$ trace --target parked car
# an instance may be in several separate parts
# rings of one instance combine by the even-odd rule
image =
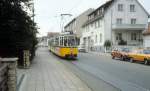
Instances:
[[[119,49],[114,49],[111,53],[112,59],[119,58],[121,59],[119,60],[125,61],[127,58],[128,53],[132,50],[128,48],[121,48]]]
[[[140,49],[138,50],[134,50],[133,52],[129,53],[128,54],[128,58],[130,62],[135,62],[136,61],[141,62],[145,62],[143,63],[147,65],[150,64],[150,49]]]
[[[78,50],[79,52],[83,52],[86,53],[87,52],[85,47],[81,46],[78,46]]]

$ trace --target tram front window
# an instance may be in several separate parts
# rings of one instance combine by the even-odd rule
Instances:
[[[68,47],[72,46],[76,46],[76,40],[74,36],[66,36],[64,40],[64,46],[70,46]]]

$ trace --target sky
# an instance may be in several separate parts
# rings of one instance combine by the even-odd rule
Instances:
[[[38,37],[45,36],[46,36],[48,32],[61,32],[61,19],[60,15],[63,14],[70,14],[73,16],[65,16],[63,22],[64,20],[64,25],[68,23],[69,21],[77,16],[83,12],[90,8],[94,8],[95,9],[97,8],[108,0],[34,0],[35,8],[35,21],[38,25],[39,29],[38,31],[39,31]],[[139,0],[139,1],[150,14],[150,0]]]

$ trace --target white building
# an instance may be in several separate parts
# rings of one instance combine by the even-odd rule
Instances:
[[[113,46],[118,46],[122,45],[129,46],[142,46],[143,44],[143,38],[142,34],[143,30],[145,30],[146,27],[148,22],[149,15],[147,12],[139,2],[138,0],[112,0],[108,1],[104,4],[88,15],[88,20],[83,26],[83,30],[84,32],[82,33],[81,44],[85,44],[87,49],[90,50],[96,50],[94,51],[104,50],[104,44],[106,40],[110,40],[112,42]]]
[[[143,32],[144,40],[144,47],[146,47],[150,48],[150,24],[149,22],[148,29],[145,29],[147,30]]]

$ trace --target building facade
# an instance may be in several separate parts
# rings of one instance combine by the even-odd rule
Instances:
[[[82,34],[82,26],[88,19],[88,14],[92,12],[94,10],[92,9],[88,9],[88,10],[84,12],[77,17],[75,18],[71,21],[64,27],[64,31],[66,32],[70,31],[77,35],[77,36],[79,39],[80,40],[80,38]],[[78,42],[79,42],[79,41],[78,41]]]
[[[129,46],[142,46],[143,44],[143,37],[142,33],[145,29],[147,25],[148,21],[149,15],[145,9],[143,7],[138,1],[139,0],[112,0],[108,1],[104,4],[88,15],[88,20],[83,26],[83,31],[81,41],[81,45],[86,45],[87,50],[100,51],[104,51],[104,44],[106,40],[110,40],[113,46],[122,46],[120,45]]]
[[[145,29],[147,30],[143,32],[144,40],[144,47],[146,47],[150,48],[150,24],[149,22],[148,29]]]

